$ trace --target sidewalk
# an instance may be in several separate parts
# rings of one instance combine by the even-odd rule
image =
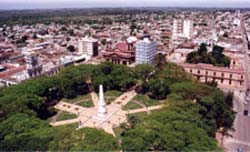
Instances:
[[[133,89],[132,91],[126,92],[117,98],[117,99],[113,102],[122,106],[124,106],[136,96],[137,94]]]
[[[143,112],[147,112],[159,109],[163,108],[164,105],[158,105],[156,106],[152,106],[150,107],[137,109],[131,110],[128,112],[130,114]]]
[[[98,107],[98,101],[99,99],[96,93],[95,92],[91,92],[90,94],[95,107]]]

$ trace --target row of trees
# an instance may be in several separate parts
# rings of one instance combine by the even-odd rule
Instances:
[[[224,48],[219,46],[214,46],[212,52],[208,52],[207,47],[205,43],[202,43],[199,48],[198,51],[195,51],[188,54],[186,62],[191,63],[195,63],[195,64],[199,63],[203,63],[212,64],[216,66],[230,67],[230,58],[224,55],[223,52]]]

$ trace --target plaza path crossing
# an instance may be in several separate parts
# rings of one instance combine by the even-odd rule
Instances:
[[[131,114],[143,112],[146,112],[156,110],[163,108],[164,105],[158,105],[156,106],[152,106],[144,108],[137,109],[131,110],[127,113]]]
[[[135,109],[130,111],[126,111],[122,108],[138,94],[133,90],[124,93],[120,96],[113,102],[110,104],[106,105],[107,113],[104,118],[103,116],[101,119],[98,115],[98,96],[95,92],[91,92],[91,97],[95,106],[94,107],[90,107],[88,108],[77,105],[74,103],[69,103],[61,101],[54,107],[57,109],[61,111],[65,111],[76,115],[78,117],[74,119],[58,121],[49,123],[53,126],[58,126],[70,124],[75,123],[79,123],[79,129],[84,127],[88,127],[102,129],[108,133],[113,134],[111,135],[115,136],[114,130],[112,129],[117,127],[122,123],[127,121],[127,117],[126,114],[132,114],[142,112],[147,112],[149,115],[152,110],[162,109],[164,105],[159,105],[155,106],[145,107],[145,105],[141,103],[140,105],[144,107],[143,108]]]

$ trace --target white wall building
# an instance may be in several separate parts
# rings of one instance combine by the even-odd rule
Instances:
[[[80,40],[79,41],[79,54],[84,55],[82,54],[87,55],[92,57],[93,56],[97,56],[98,54],[98,41],[96,39],[92,38],[84,37],[86,38],[84,38]]]
[[[173,22],[173,38],[184,37],[188,38],[189,40],[192,36],[193,28],[193,21],[191,20],[179,20],[175,19]]]
[[[139,40],[136,44],[136,64],[153,64],[154,62],[154,58],[156,54],[157,50],[156,51],[157,47],[156,41],[152,41],[148,39],[150,38],[144,38],[143,40]]]

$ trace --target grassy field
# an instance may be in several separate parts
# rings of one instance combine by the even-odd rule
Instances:
[[[141,113],[130,114],[130,116],[134,116],[140,120],[146,119],[145,118],[149,115],[145,112],[139,112]]]
[[[123,94],[122,93],[122,92],[114,90],[110,90],[112,91],[106,91],[104,94],[105,96],[110,97],[118,97]]]
[[[142,108],[141,106],[136,103],[135,103],[131,101],[126,105],[125,106],[123,109],[126,110],[131,110],[135,109]]]
[[[152,106],[161,104],[158,100],[152,99],[147,96],[148,95],[142,95],[140,94],[138,95],[134,98],[131,100],[135,100],[141,102],[143,104],[145,104],[145,106]]]
[[[79,103],[76,104],[83,107],[88,107],[86,108],[90,107],[94,107],[94,105],[92,101],[93,100],[86,100],[88,101],[83,101]]]
[[[73,114],[66,112],[63,111],[61,114],[59,114],[58,118],[57,116],[57,121],[67,120],[77,118],[77,116]]]
[[[79,125],[79,123],[71,123],[73,124],[68,124],[60,126],[57,126],[57,128],[67,128],[72,129],[72,131],[76,129]]]
[[[106,91],[104,94],[105,101],[108,105],[109,104],[115,100],[115,99],[121,95],[122,95],[122,92],[114,90],[110,90],[112,91]]]

